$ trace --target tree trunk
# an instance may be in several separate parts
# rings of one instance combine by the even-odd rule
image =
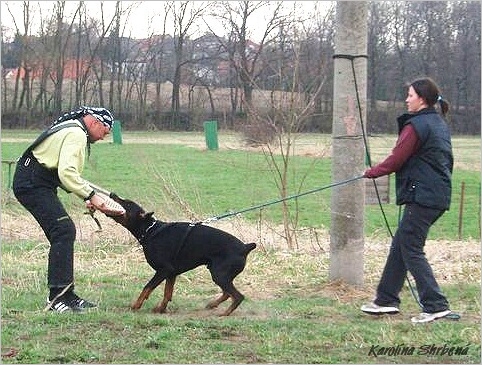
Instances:
[[[367,2],[350,2],[342,1],[337,3],[336,17],[337,21],[337,30],[335,40],[334,79],[332,171],[332,178],[334,182],[343,181],[362,174],[365,156],[363,139],[361,117],[366,121],[367,47]],[[330,280],[342,280],[350,284],[357,285],[363,285],[364,218],[364,198],[365,192],[364,181],[361,179],[356,181],[333,188],[331,198],[330,262]],[[358,104],[356,88],[360,99],[361,112]],[[355,68],[355,77],[352,70],[352,61]]]

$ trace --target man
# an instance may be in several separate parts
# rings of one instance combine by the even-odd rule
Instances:
[[[104,213],[112,211],[107,200],[95,193],[89,182],[81,177],[84,165],[86,151],[90,155],[90,144],[102,139],[110,132],[114,118],[110,111],[104,108],[83,106],[61,116],[30,145],[18,161],[13,181],[13,190],[16,198],[33,216],[42,228],[50,244],[48,263],[48,286],[50,290],[47,302],[50,310],[59,312],[78,311],[97,306],[76,295],[74,291],[74,276],[73,271],[74,255],[73,250],[76,237],[76,229],[73,221],[66,211],[57,195],[57,188],[60,187],[69,193],[73,193],[84,200],[89,208],[94,208]]]

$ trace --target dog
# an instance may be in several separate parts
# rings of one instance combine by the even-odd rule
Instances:
[[[212,279],[222,290],[222,295],[207,304],[206,308],[213,309],[231,297],[231,304],[220,316],[228,316],[238,307],[245,297],[233,285],[233,279],[245,269],[247,255],[257,247],[256,243],[244,243],[234,236],[222,230],[199,223],[179,222],[163,222],[154,218],[154,212],[147,212],[138,204],[131,200],[120,198],[116,193],[110,193],[109,197],[125,209],[125,213],[121,215],[107,215],[127,229],[141,244],[147,262],[155,271],[154,276],[144,287],[138,298],[130,307],[134,310],[138,310],[148,298],[154,289],[166,279],[163,300],[152,310],[156,313],[165,313],[168,304],[172,299],[175,280],[178,275],[202,265],[206,265],[211,274]]]

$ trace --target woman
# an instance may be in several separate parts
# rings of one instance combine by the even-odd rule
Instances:
[[[80,177],[83,170],[86,149],[90,153],[90,144],[102,139],[109,133],[113,122],[113,115],[105,108],[82,107],[61,116],[30,145],[18,161],[13,182],[14,193],[19,202],[32,214],[43,230],[50,244],[48,263],[48,284],[50,291],[47,302],[50,310],[58,312],[73,311],[81,311],[96,305],[77,296],[74,292],[73,253],[76,230],[74,223],[64,208],[57,195],[57,188],[59,187],[84,199],[87,207],[105,212],[110,212],[109,202],[95,193],[88,181]]]
[[[400,294],[408,270],[414,277],[420,302],[423,312],[410,320],[415,323],[429,322],[446,316],[451,313],[447,299],[442,293],[424,253],[424,246],[430,227],[450,208],[451,194],[451,179],[453,167],[453,158],[450,131],[444,120],[436,110],[435,105],[439,103],[443,117],[448,111],[449,105],[442,97],[436,83],[431,78],[420,78],[409,84],[406,102],[408,112],[397,118],[399,134],[398,140],[390,155],[382,162],[366,170],[363,177],[374,178],[396,172],[396,204],[405,206],[402,218],[392,241],[389,254],[377,289],[374,301],[361,307],[362,311],[369,314],[399,314]]]

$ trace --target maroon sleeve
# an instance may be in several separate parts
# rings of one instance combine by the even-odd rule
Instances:
[[[366,170],[364,176],[368,178],[374,178],[390,174],[390,173],[397,172],[403,165],[419,148],[419,139],[412,125],[408,123],[402,130],[397,141],[395,146],[392,150],[391,154],[383,161],[376,165]]]

